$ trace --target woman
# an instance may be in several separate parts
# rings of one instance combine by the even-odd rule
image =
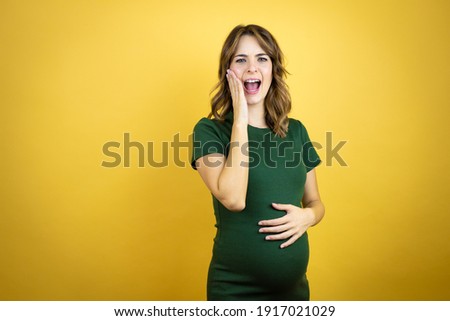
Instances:
[[[208,117],[200,120],[194,128],[194,145],[191,164],[198,172],[212,194],[217,230],[208,276],[207,300],[309,300],[309,288],[306,273],[309,256],[309,248],[306,230],[321,221],[325,210],[320,198],[314,169],[321,161],[310,141],[307,131],[300,121],[286,117],[291,108],[291,99],[284,80],[287,73],[283,65],[283,55],[274,37],[265,29],[256,25],[239,25],[233,29],[225,41],[220,57],[219,82],[215,88],[217,92],[212,99],[212,110]]]

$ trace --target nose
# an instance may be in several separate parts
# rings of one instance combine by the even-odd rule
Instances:
[[[252,61],[250,61],[249,64],[248,68],[248,72],[253,73],[251,72],[256,72],[257,70],[255,63]]]

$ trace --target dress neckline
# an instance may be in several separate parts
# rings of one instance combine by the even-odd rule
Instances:
[[[259,131],[264,131],[271,130],[270,127],[256,127],[249,124],[248,123],[248,128],[253,129]],[[225,119],[228,119],[228,122],[229,120],[232,125],[233,121],[233,111],[231,111],[225,115]]]
[[[256,130],[270,130],[270,127],[256,127],[249,124],[248,123],[248,127]]]

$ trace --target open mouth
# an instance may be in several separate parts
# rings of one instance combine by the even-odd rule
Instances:
[[[250,94],[256,94],[259,90],[261,83],[261,81],[257,79],[248,79],[244,81],[244,87],[246,92]]]

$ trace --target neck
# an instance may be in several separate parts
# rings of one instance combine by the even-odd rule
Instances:
[[[265,114],[264,105],[249,105],[248,108],[248,122],[251,126],[258,127],[267,127],[267,125],[265,119]]]

